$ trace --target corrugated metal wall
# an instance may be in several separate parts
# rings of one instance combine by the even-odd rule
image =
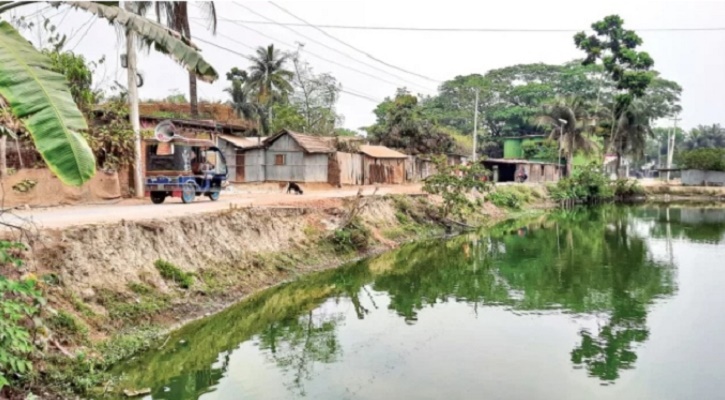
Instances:
[[[237,182],[236,171],[236,147],[231,144],[225,140],[219,138],[217,142],[217,146],[223,154],[227,164],[228,172],[228,180],[231,182]]]
[[[363,170],[366,172],[364,177],[367,184],[401,184],[405,179],[405,163],[404,159],[378,159],[367,156],[363,156]]]
[[[252,149],[245,152],[244,162],[245,160],[245,178],[246,182],[263,182],[266,180],[264,163],[265,163],[265,149]]]
[[[363,164],[362,160],[363,156],[359,154],[346,153],[342,152],[337,152],[335,155],[340,171],[340,184],[355,185],[361,185],[364,183]]]
[[[418,182],[428,177],[436,172],[435,164],[431,161],[419,158],[415,156],[409,156],[405,161],[405,180],[409,182]]]
[[[328,154],[306,154],[302,148],[287,134],[275,140],[267,150],[265,157],[265,177],[267,181],[293,182],[327,182],[328,174]],[[277,155],[285,155],[285,165],[275,165],[275,160]]]

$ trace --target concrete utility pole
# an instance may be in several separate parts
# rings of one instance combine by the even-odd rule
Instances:
[[[473,143],[472,160],[474,163],[477,159],[477,130],[478,112],[479,92],[477,89],[475,93],[474,117]]]
[[[670,177],[670,173],[669,169],[672,169],[672,164],[674,151],[675,141],[677,126],[677,122],[682,120],[676,116],[671,119],[673,122],[673,127],[668,136],[667,151],[667,165],[666,167],[668,170],[666,174],[666,179],[669,183]]]
[[[134,190],[136,198],[144,198],[144,193],[143,182],[142,178],[140,121],[139,110],[139,101],[137,83],[137,63],[135,43],[135,34],[132,30],[128,29],[126,33],[126,42],[128,85],[129,113],[130,120],[134,134],[134,164],[133,168],[134,174]],[[129,12],[133,12],[132,6],[132,2],[125,2],[125,9]]]

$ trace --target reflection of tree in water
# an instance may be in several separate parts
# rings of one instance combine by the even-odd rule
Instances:
[[[287,384],[302,396],[306,395],[303,382],[312,378],[315,363],[331,363],[336,361],[341,354],[341,349],[336,334],[336,328],[339,322],[343,320],[343,315],[332,315],[323,313],[318,310],[314,312],[310,311],[304,315],[270,323],[259,336],[260,348],[269,351],[269,355],[284,372],[292,376],[292,382]]]
[[[391,299],[390,307],[410,323],[415,323],[418,311],[427,306],[450,300],[470,303],[475,307],[479,304],[502,304],[521,311],[534,311],[556,308],[583,314],[609,315],[608,323],[596,333],[582,331],[582,344],[572,352],[572,362],[586,365],[591,375],[607,380],[617,379],[620,370],[632,367],[636,357],[632,346],[647,339],[646,308],[655,298],[672,294],[674,290],[673,274],[670,266],[653,261],[644,240],[632,234],[629,215],[626,209],[603,207],[595,210],[563,211],[529,224],[526,236],[518,235],[518,225],[502,225],[483,238],[460,238],[445,242],[432,242],[400,250],[395,269],[375,279],[374,289],[388,292]]]
[[[155,388],[152,394],[154,399],[194,400],[198,399],[204,394],[213,392],[227,369],[229,362],[229,353],[220,354],[221,364],[218,368],[212,368],[196,371],[192,373],[180,375],[173,378],[163,387]]]

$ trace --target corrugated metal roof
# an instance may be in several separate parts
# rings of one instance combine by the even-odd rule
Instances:
[[[219,137],[231,143],[235,146],[244,149],[257,147],[262,145],[264,141],[268,137],[240,137],[231,135],[221,134],[220,133]]]
[[[366,145],[361,145],[359,151],[362,153],[374,158],[404,159],[408,157],[404,154],[403,154],[391,149],[384,146]]]
[[[284,134],[289,134],[307,153],[335,153],[335,148],[328,142],[330,137],[315,136],[307,135],[285,129],[273,136],[265,140],[266,143],[271,143]]]

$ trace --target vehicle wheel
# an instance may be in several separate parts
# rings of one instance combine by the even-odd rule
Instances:
[[[218,192],[213,192],[208,194],[208,198],[209,197],[211,201],[217,201],[220,197],[220,192],[216,191]]]
[[[164,202],[166,197],[166,194],[162,192],[151,192],[151,196],[150,194],[151,199],[154,204],[160,204]]]
[[[188,182],[183,186],[182,191],[182,199],[183,203],[190,203],[194,201],[196,196],[196,187],[193,183],[189,182]]]

